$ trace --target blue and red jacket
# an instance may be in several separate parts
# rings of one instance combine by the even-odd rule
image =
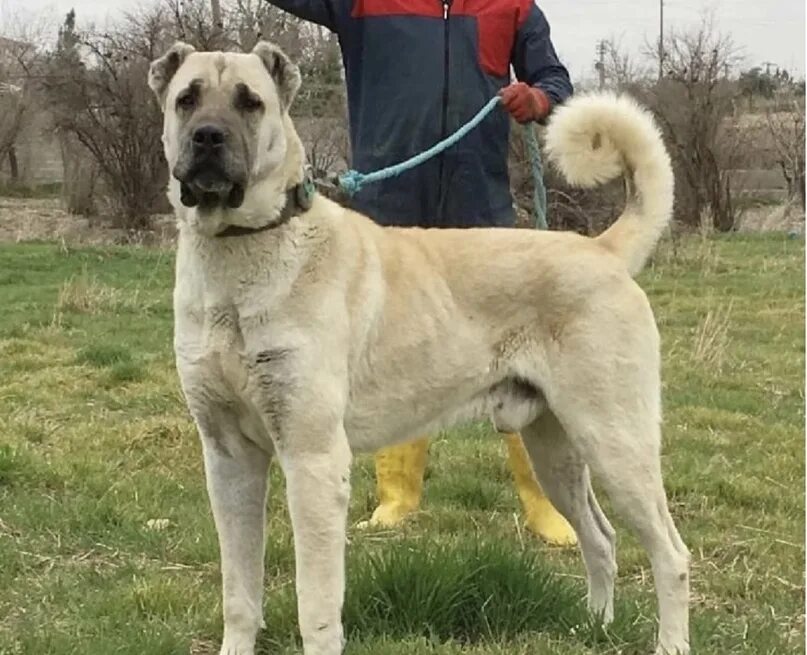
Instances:
[[[573,93],[567,69],[560,63],[551,42],[548,22],[533,0],[269,0],[274,5],[304,19],[323,25],[339,36],[346,78],[353,169],[368,173],[416,155],[462,126],[492,97],[510,82],[510,64],[519,80],[541,88],[555,105]],[[461,141],[439,156],[395,178],[367,185],[354,198],[354,207],[382,224],[440,227],[509,226],[515,222],[507,167],[509,119],[504,109],[497,109]]]

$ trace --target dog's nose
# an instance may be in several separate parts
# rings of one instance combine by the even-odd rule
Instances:
[[[222,129],[214,125],[204,125],[195,129],[192,135],[192,139],[194,146],[201,149],[212,150],[220,148],[224,145],[225,134]]]

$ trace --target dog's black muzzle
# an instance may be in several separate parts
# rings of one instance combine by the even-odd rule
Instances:
[[[203,209],[212,209],[216,207],[237,208],[244,202],[244,180],[234,178],[228,171],[225,161],[226,134],[220,127],[208,124],[196,128],[191,135],[189,166],[176,165],[173,175],[180,181],[180,200],[185,207],[199,207]]]

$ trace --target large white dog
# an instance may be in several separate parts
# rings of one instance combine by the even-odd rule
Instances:
[[[220,543],[223,581],[224,655],[251,654],[261,624],[267,466],[276,455],[284,472],[295,543],[299,621],[306,655],[338,655],[343,649],[344,552],[352,451],[377,449],[459,420],[488,416],[501,431],[521,431],[539,481],[578,534],[587,571],[589,608],[608,622],[612,618],[615,565],[614,532],[591,490],[589,468],[600,481],[649,554],[657,590],[660,619],[657,653],[688,653],[688,553],[669,514],[660,469],[660,340],[647,298],[634,281],[672,215],[673,179],[669,160],[652,118],[629,99],[610,96],[578,97],[556,112],[547,131],[548,154],[571,183],[592,186],[623,174],[627,182],[627,208],[613,226],[595,240],[568,233],[497,229],[435,230],[385,228],[312,192],[305,173],[304,150],[287,113],[300,84],[299,71],[277,47],[263,41],[249,54],[198,52],[180,42],[151,66],[149,82],[164,110],[164,146],[172,177],[168,190],[179,224],[175,295],[175,351],[182,387],[203,444],[208,489]]]

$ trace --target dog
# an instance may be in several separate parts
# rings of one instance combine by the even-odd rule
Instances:
[[[251,53],[199,52],[180,42],[150,66],[149,83],[164,112],[163,142],[171,177],[167,190],[179,227],[174,295],[176,362],[182,389],[202,442],[207,486],[220,544],[224,626],[222,655],[252,655],[261,620],[267,468],[275,456],[284,472],[294,537],[299,623],[305,655],[338,655],[343,649],[344,555],[352,452],[377,449],[462,420],[490,418],[499,431],[520,431],[539,482],[576,531],[587,572],[589,609],[606,624],[612,619],[616,568],[614,530],[593,495],[589,470],[598,478],[649,554],[660,608],[657,654],[689,654],[688,613],[689,555],[668,510],[660,466],[660,340],[648,299],[632,278],[646,262],[672,214],[674,174],[652,116],[624,96],[577,96],[554,113],[545,136],[548,156],[571,184],[591,187],[621,176],[626,180],[626,207],[616,222],[596,239],[569,233],[500,229],[435,230],[386,228],[313,192],[302,145],[288,112],[301,83],[300,71],[278,47],[261,41]]]

